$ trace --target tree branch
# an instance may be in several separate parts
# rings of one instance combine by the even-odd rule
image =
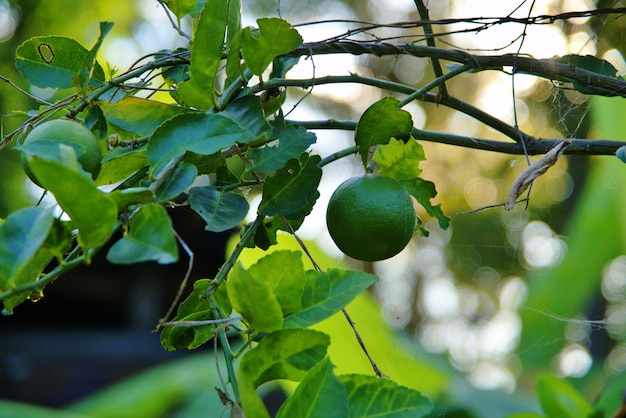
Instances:
[[[607,76],[578,67],[569,63],[558,62],[554,59],[538,59],[515,54],[493,55],[473,55],[464,51],[411,44],[398,44],[351,41],[339,41],[328,43],[306,43],[286,55],[291,57],[345,53],[355,55],[368,54],[380,57],[392,55],[408,55],[433,59],[445,60],[458,63],[471,65],[475,71],[488,70],[503,70],[503,67],[511,67],[513,72],[529,74],[555,81],[570,82],[576,82],[586,87],[593,94],[612,97],[617,96],[626,97],[626,79]]]
[[[501,153],[523,155],[524,151],[522,144],[488,139],[469,137],[429,130],[414,129],[412,133],[413,137],[419,140]],[[626,141],[598,140],[551,138],[547,139],[535,139],[527,144],[528,155],[537,155],[547,153],[559,143],[566,141],[572,141],[564,153],[570,155],[614,155],[619,147],[626,145]],[[301,126],[307,129],[332,130],[355,130],[358,122],[350,121],[331,120],[305,121],[287,120],[287,122],[296,126]],[[347,153],[354,153],[352,147]]]

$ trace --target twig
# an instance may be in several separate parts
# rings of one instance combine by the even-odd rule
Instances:
[[[174,233],[176,238],[181,246],[189,257],[188,265],[183,279],[179,287],[176,295],[165,315],[159,320],[155,330],[157,331],[166,324],[170,317],[171,317],[179,302],[185,289],[193,267],[194,261],[194,256],[193,252],[185,242],[175,230]],[[203,322],[201,321],[176,321],[179,322]]]
[[[158,0],[158,2],[162,7],[163,8],[166,15],[172,26],[177,32],[179,35],[185,38],[190,41],[192,41],[192,40],[191,36],[190,36],[180,29],[180,26],[174,22],[173,18],[172,18],[170,13],[166,6],[162,0]]]
[[[364,352],[368,359],[375,373],[379,377],[388,377],[382,373],[373,359],[369,353],[355,325],[345,308],[342,311],[349,324],[350,325],[361,348]]]
[[[160,325],[163,327],[170,327],[174,326],[187,327],[192,327],[210,325],[224,325],[241,320],[241,317],[231,317],[227,318],[211,320],[187,321],[174,321],[164,322]]]
[[[0,76],[0,80],[1,80],[7,83],[12,87],[24,95],[35,101],[39,103],[47,106],[51,106],[52,104],[29,93],[21,88],[9,79],[1,75]]]

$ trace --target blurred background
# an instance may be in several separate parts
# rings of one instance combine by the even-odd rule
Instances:
[[[324,249],[331,259],[376,272],[381,279],[372,292],[378,302],[377,311],[388,327],[423,358],[438,362],[448,378],[447,391],[460,381],[471,390],[494,390],[511,395],[530,390],[538,371],[576,378],[575,383],[592,398],[626,369],[626,218],[623,211],[626,167],[614,157],[564,157],[533,185],[528,206],[520,205],[508,213],[499,207],[468,214],[462,213],[504,202],[513,181],[528,165],[524,157],[422,142],[426,153],[423,177],[435,183],[443,211],[452,218],[450,230],[443,231],[424,213],[420,214],[431,233],[429,237],[416,237],[406,250],[394,258],[370,266],[342,259],[323,226],[326,203],[337,184],[363,171],[357,157],[348,157],[325,167],[318,203],[298,234]],[[58,407],[144,368],[186,354],[164,352],[152,330],[169,304],[184,273],[184,265],[169,267],[146,265],[119,268],[97,259],[94,267],[78,271],[48,287],[45,297],[36,304],[21,305],[12,316],[0,317],[0,397]],[[116,22],[101,50],[100,64],[111,74],[124,70],[143,55],[162,49],[184,47],[188,42],[174,31],[162,7],[154,0],[97,0],[87,6],[80,0],[0,0],[0,75],[48,102],[64,96],[64,92],[30,87],[15,70],[14,53],[19,44],[36,35],[68,36],[89,47],[98,39],[98,21]],[[449,93],[538,138],[625,139],[626,129],[621,122],[626,108],[621,99],[590,98],[557,83],[521,74],[489,71],[459,76],[448,82]],[[558,21],[552,24],[527,26],[516,23],[495,25],[476,33],[469,22],[433,26],[438,46],[482,54],[523,53],[542,59],[569,54],[592,55],[610,61],[621,75],[624,71],[624,19],[620,14]],[[326,40],[360,26],[356,21],[387,23],[420,19],[411,0],[297,1],[258,0],[244,2],[244,25],[253,25],[257,17],[279,15],[297,27],[306,42]],[[295,78],[356,73],[420,87],[434,78],[430,60],[406,56],[382,57],[335,55],[303,60],[288,76]],[[357,120],[369,105],[390,92],[356,84],[316,86],[302,102],[307,91],[290,87],[284,108],[291,120]],[[427,2],[431,19],[539,15],[624,6],[622,1],[587,0],[501,1],[439,0]],[[462,113],[431,103],[413,102],[404,108],[412,114],[415,127],[471,137],[510,141],[501,134]],[[23,175],[18,153],[7,148],[0,156],[0,218],[25,205],[35,204],[42,194]],[[177,229],[200,257],[193,277],[212,277],[223,260],[228,235],[198,235],[197,220],[182,211],[173,214]],[[37,108],[35,103],[5,82],[0,80],[0,110],[3,134],[13,131],[24,119],[23,110]],[[313,150],[323,157],[353,144],[352,132],[320,130]],[[392,39],[396,42],[419,42],[424,38],[421,29],[378,28],[352,37],[361,40]],[[157,100],[172,101],[167,95],[156,95]],[[183,21],[183,29],[189,32],[189,22]]]

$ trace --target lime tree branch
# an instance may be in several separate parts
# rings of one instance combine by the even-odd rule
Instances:
[[[377,56],[409,55],[419,57],[449,61],[464,65],[469,64],[474,71],[491,70],[503,71],[505,67],[510,67],[512,73],[524,73],[555,81],[568,82],[576,82],[586,87],[590,93],[606,96],[615,96],[626,97],[626,79],[607,76],[578,67],[569,63],[558,62],[554,59],[540,59],[514,54],[492,55],[474,55],[464,51],[411,44],[398,44],[370,42],[346,41],[333,42],[305,43],[287,55],[292,57],[303,56],[347,53],[353,55],[367,54]]]
[[[414,129],[412,134],[414,138],[425,141],[508,154],[524,154],[524,149],[521,143],[508,142],[464,136],[429,130]],[[566,139],[572,142],[564,153],[571,155],[614,155],[617,149],[626,145],[626,141],[598,140],[574,139]],[[330,120],[306,121],[287,120],[287,122],[296,126],[301,126],[313,130],[355,130],[358,122],[350,121]],[[545,154],[558,144],[566,140],[561,138],[534,139],[526,144],[529,155]],[[324,165],[337,158],[357,152],[356,147],[350,147],[323,160]]]

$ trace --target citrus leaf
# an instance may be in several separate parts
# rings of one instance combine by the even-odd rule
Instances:
[[[406,142],[392,138],[388,144],[382,145],[375,152],[373,159],[379,166],[379,174],[384,175],[400,180],[405,180],[412,179],[419,176],[422,171],[419,167],[419,163],[425,160],[425,156],[423,148],[416,140],[410,140]]]
[[[167,162],[183,155],[188,151],[202,155],[210,155],[239,143],[247,143],[259,137],[247,126],[243,126],[229,115],[222,113],[205,113],[182,114],[166,121],[156,129],[148,143],[146,156],[155,173],[159,171]]]
[[[434,183],[419,178],[408,180],[403,180],[402,183],[410,194],[421,204],[429,215],[437,219],[440,227],[443,229],[448,229],[450,220],[443,212],[440,204],[434,205],[431,204],[430,199],[434,198],[437,194]]]
[[[167,120],[181,113],[188,113],[192,112],[188,109],[151,100],[135,97],[128,97],[113,103],[106,101],[102,101],[98,102],[108,122],[126,131],[139,135],[151,135],[157,127]]]
[[[255,96],[244,96],[231,103],[222,113],[230,118],[239,126],[242,133],[241,137],[237,142],[248,144],[254,143],[258,140],[265,140],[271,134],[272,128],[265,118],[263,108],[260,102],[260,98]]]
[[[117,264],[129,264],[147,261],[155,261],[161,264],[170,264],[178,261],[178,248],[176,239],[173,232],[171,220],[163,206],[155,203],[143,205],[138,212],[133,215],[129,222],[129,233],[113,244],[109,250],[106,257],[109,262]]]
[[[214,336],[214,325],[204,325],[191,327],[177,326],[165,327],[161,333],[160,338],[161,343],[164,348],[169,351],[174,351],[181,348],[188,349],[193,349],[198,347],[208,341]],[[208,279],[201,279],[194,282],[193,290],[191,294],[179,305],[176,317],[171,322],[205,320],[212,318],[210,301],[202,297],[212,282]]]
[[[154,201],[154,193],[151,189],[144,187],[138,187],[134,188],[129,188],[113,191],[108,195],[117,202],[118,212],[120,212],[132,205],[139,204],[146,204]]]
[[[284,315],[288,315],[301,309],[301,300],[305,284],[305,272],[302,261],[302,254],[298,251],[291,251],[284,250],[280,251],[276,251],[262,258],[248,269],[248,273],[258,280],[264,282],[270,286],[277,298],[279,304]]]
[[[43,88],[49,87],[56,88],[72,88],[72,79],[74,75],[78,74],[89,51],[73,39],[57,36],[32,37],[19,46],[16,51],[16,65],[21,74],[33,85]],[[97,62],[93,70],[92,79],[97,80],[96,84],[101,84],[105,79],[104,72]]]
[[[272,333],[263,338],[256,347],[247,352],[242,358],[237,371],[237,377],[239,385],[240,399],[246,418],[270,418],[261,399],[255,389],[263,383],[279,379],[298,381],[305,377],[307,372],[326,356],[327,349],[330,344],[330,338],[322,332],[305,329],[293,329],[289,330],[280,330]]]
[[[19,271],[12,279],[12,284],[14,288],[20,286],[30,284],[38,280],[43,271],[53,258],[53,254],[45,247],[39,249],[29,261]],[[9,315],[13,313],[13,309],[31,297],[33,294],[40,298],[42,292],[28,290],[23,292],[19,292],[2,300],[4,309],[2,311],[2,315]]]
[[[100,190],[89,176],[62,162],[46,160],[32,154],[28,157],[30,168],[41,185],[52,193],[60,207],[67,213],[78,229],[78,241],[81,246],[87,248],[97,248],[107,242],[113,231],[113,227],[117,221],[117,205],[114,199]]]
[[[277,418],[306,417],[352,417],[348,404],[346,388],[333,373],[333,366],[329,359],[326,358],[313,367],[309,372],[302,380],[294,392],[281,407],[276,416]]]
[[[183,163],[178,165],[178,166],[172,175],[168,177],[164,183],[156,190],[156,198],[158,202],[162,202],[174,199],[189,188],[195,180],[198,174],[196,166],[188,163]]]
[[[103,139],[106,137],[108,129],[107,122],[103,112],[101,108],[96,101],[87,107],[87,112],[85,116],[84,125],[91,131],[95,134],[95,132],[99,132],[98,133],[97,139]]]
[[[318,165],[321,160],[320,156],[303,153],[299,159],[293,158],[288,161],[283,168],[279,169],[274,176],[268,177],[263,186],[262,200],[258,209],[259,214],[269,216],[285,216],[302,212],[309,213],[313,205],[319,196],[317,189],[321,178],[322,170]]]
[[[432,410],[432,406],[427,398],[421,395],[418,391],[401,386],[389,379],[383,379],[373,376],[352,374],[339,376],[339,380],[346,386],[351,418],[372,418],[377,417],[400,418],[418,418],[428,416]]]
[[[617,69],[609,62],[591,55],[587,55],[583,56],[574,54],[570,54],[558,58],[554,61],[562,63],[573,65],[593,73],[615,78],[617,77]],[[577,80],[571,80],[573,86],[578,92],[585,94],[594,94],[611,96],[615,93],[599,88],[590,86]]]
[[[9,215],[0,225],[0,289],[4,290],[14,287],[14,280],[41,248],[52,228],[55,217],[51,210],[38,207],[29,207],[17,211]]]
[[[97,65],[96,57],[102,43],[107,34],[110,32],[114,24],[111,22],[100,22],[100,35],[96,43],[84,58],[78,72],[73,79],[77,79],[78,83],[74,83],[79,85],[82,94],[86,94],[88,89],[90,86],[91,79],[94,73],[95,66]]]
[[[404,140],[409,138],[411,134],[413,126],[411,114],[397,107],[399,103],[397,99],[388,96],[371,105],[362,115],[357,125],[355,133],[355,138],[356,144],[360,147],[359,151],[361,155],[364,165],[366,165],[368,153],[371,146],[382,144],[386,144],[393,138]]]
[[[221,59],[228,15],[228,0],[207,0],[195,26],[194,41],[191,53],[190,66],[191,80],[179,84],[179,92],[185,101],[187,101],[192,105],[201,109],[208,109],[214,104],[212,100],[216,75]],[[186,84],[190,84],[191,89],[186,89]],[[187,94],[193,91],[195,94]]]
[[[192,107],[197,109],[208,110],[213,106],[212,96],[206,93],[200,85],[196,82],[195,78],[191,77],[186,80],[187,81],[177,83],[175,94],[171,93],[177,102],[178,103],[186,107]]]
[[[307,327],[326,319],[342,309],[362,292],[378,280],[377,276],[360,271],[333,269],[328,269],[326,273],[320,273],[312,270],[307,272],[301,301],[303,306],[299,311],[285,318],[284,328],[292,328]]]
[[[253,162],[252,166],[247,168],[247,172],[270,173],[282,168],[291,158],[296,158],[309,148],[310,145],[316,142],[316,137],[314,133],[308,131],[302,127],[295,128],[289,124],[283,133],[278,137],[278,144],[271,146],[267,145],[260,148],[251,148],[248,152],[248,156]]]
[[[543,410],[549,418],[575,418],[588,416],[593,410],[590,404],[572,385],[565,380],[549,375],[543,375],[538,378],[536,389],[538,398]]]
[[[209,231],[218,232],[226,231],[238,225],[244,219],[247,214],[249,209],[249,205],[247,201],[243,196],[232,193],[222,193],[212,186],[194,187],[190,191],[188,200],[191,208],[203,218],[207,224],[205,229]]]
[[[265,332],[271,332],[282,328],[283,322],[283,315],[279,304],[274,293],[269,285],[256,279],[247,272],[241,265],[237,264],[231,270],[227,284],[228,293],[233,309],[239,313],[256,331]]]
[[[188,14],[195,8],[197,0],[162,0],[167,6],[175,15],[180,21],[184,16]]]
[[[226,75],[226,79],[224,84],[224,88],[230,85],[239,77],[243,75],[243,70],[241,64],[240,46],[241,32],[241,0],[229,0],[228,23],[227,37],[226,46],[227,52]]]
[[[318,331],[306,329],[290,329],[276,331],[263,338],[256,347],[247,352],[242,358],[237,372],[238,376],[244,375],[248,378],[255,388],[266,382],[279,379],[285,379],[293,381],[300,381],[314,365],[326,357],[326,352],[330,342],[328,335]]]
[[[102,160],[101,170],[96,180],[97,186],[114,184],[122,181],[141,170],[148,165],[145,148],[146,147],[139,147],[117,148],[104,156]]]
[[[297,30],[292,27],[287,21],[279,18],[263,18],[257,20],[258,30],[253,30],[249,27],[243,29],[241,36],[241,51],[244,60],[249,69],[256,75],[261,75],[263,72],[276,57],[290,52],[302,44],[302,39]]]

